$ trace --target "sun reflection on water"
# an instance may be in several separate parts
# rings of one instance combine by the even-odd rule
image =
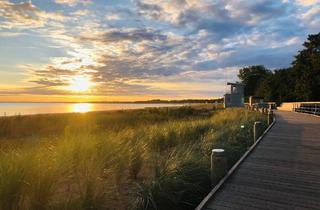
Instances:
[[[93,111],[93,105],[88,103],[79,103],[77,104],[72,104],[71,107],[71,111],[73,112],[80,113],[84,113],[88,112]]]

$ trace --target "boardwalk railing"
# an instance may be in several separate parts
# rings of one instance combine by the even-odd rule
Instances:
[[[312,114],[320,116],[320,102],[308,102],[304,103],[300,103],[300,107],[298,107],[294,108],[295,113],[296,112],[300,112],[305,113]]]
[[[285,102],[287,103],[282,103],[280,107],[277,108],[280,110],[285,111],[289,111],[305,113],[317,115],[319,116],[320,114],[320,102]]]
[[[258,103],[251,103],[253,104],[246,103],[244,104],[247,109],[259,111],[260,109],[264,109],[275,110],[277,107],[275,102],[262,102]]]

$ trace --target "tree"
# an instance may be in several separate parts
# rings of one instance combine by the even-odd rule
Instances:
[[[258,66],[252,66],[243,68],[239,70],[239,72],[238,76],[244,85],[245,98],[246,97],[256,94],[255,93],[256,91],[260,85],[264,78],[265,79],[268,75],[272,74],[270,70],[266,69],[265,67],[261,65],[256,65]]]
[[[263,78],[257,88],[254,92],[254,96],[256,96],[263,97],[265,101],[273,101],[275,97],[273,96],[275,95],[274,88],[273,79],[274,81],[274,76],[273,74],[269,74]]]
[[[296,98],[294,94],[293,88],[295,84],[295,77],[294,79],[292,68],[288,68],[286,69],[282,69],[276,70],[274,71],[273,86],[274,97],[273,100],[279,104],[284,101],[290,102],[291,101],[296,101]]]
[[[245,86],[245,95],[246,97],[251,95],[263,97],[267,101],[276,101],[278,104],[285,101],[320,101],[320,33],[312,35],[309,35],[307,41],[303,44],[304,48],[303,50],[299,51],[292,63],[292,67],[286,69],[282,69],[270,71],[263,66],[253,66],[240,69],[238,76],[239,78]]]
[[[265,101],[271,101],[275,102],[279,104],[283,101],[294,101],[295,99],[292,88],[294,85],[294,81],[292,72],[293,72],[291,68],[286,68],[288,69],[283,69],[275,70],[264,78],[263,79],[258,87],[255,91],[255,95],[258,96],[263,97]]]
[[[312,35],[309,35],[307,41],[302,45],[306,48],[299,52],[292,64],[293,66],[293,72],[295,79],[296,77],[294,88],[293,86],[295,97],[296,95],[297,100],[307,101],[316,100],[320,100],[320,33]]]

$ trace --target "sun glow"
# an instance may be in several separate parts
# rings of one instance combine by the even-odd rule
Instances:
[[[81,113],[85,113],[91,111],[92,111],[93,107],[93,105],[88,103],[80,103],[76,104],[72,104],[71,106],[71,110],[72,112]]]
[[[79,76],[74,76],[70,81],[70,85],[67,87],[68,89],[69,90],[77,92],[85,92],[89,90],[93,85],[93,84],[90,79],[90,77],[83,75],[77,75]]]

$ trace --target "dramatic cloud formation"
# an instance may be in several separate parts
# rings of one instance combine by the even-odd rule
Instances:
[[[74,0],[18,1],[1,0],[0,5],[0,36],[4,43],[4,48],[10,49],[12,58],[5,60],[0,67],[0,74],[12,77],[10,71],[22,78],[21,89],[14,91],[2,88],[0,94],[20,94],[91,95],[108,97],[127,96],[143,96],[168,98],[213,97],[222,95],[227,81],[237,80],[237,70],[243,66],[259,64],[265,65],[269,68],[279,68],[289,66],[295,54],[308,34],[319,32],[320,24],[320,2],[316,0],[297,0],[293,1],[263,0],[252,1],[242,0],[215,1],[207,0],[154,0],[84,1]],[[69,87],[71,79],[81,75],[94,85],[88,91],[72,92]],[[22,50],[27,53],[15,53]],[[15,63],[15,67],[7,67]],[[16,42],[22,43],[17,47]]]

